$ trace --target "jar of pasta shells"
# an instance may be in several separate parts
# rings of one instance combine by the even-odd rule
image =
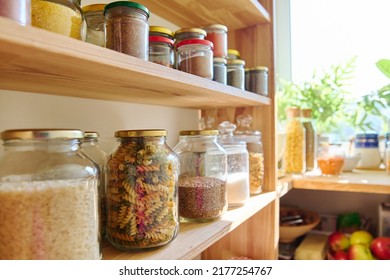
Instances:
[[[107,216],[106,237],[113,246],[121,250],[137,250],[161,246],[167,244],[175,238],[179,230],[178,209],[178,198],[177,187],[179,162],[177,157],[166,143],[167,130],[122,130],[115,132],[115,136],[118,140],[119,144],[108,157],[107,166],[107,179],[106,206]]]

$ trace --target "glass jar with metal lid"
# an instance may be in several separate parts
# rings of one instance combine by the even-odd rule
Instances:
[[[86,42],[92,43],[92,44],[104,47],[105,43],[104,23],[105,21],[104,12],[104,8],[106,4],[91,4],[93,5],[84,6],[82,9],[86,22],[87,29],[86,30]]]
[[[138,3],[129,1],[118,1],[107,4],[104,11],[105,19],[105,46],[110,49],[136,57],[144,60],[148,60],[149,46],[149,27],[148,23],[149,15],[149,10],[144,6]]]
[[[212,42],[214,46],[214,57],[228,58],[228,50],[227,46],[228,44],[228,40],[227,35],[228,29],[226,26],[219,24],[214,24],[207,26],[201,28],[206,31],[207,35],[206,36],[206,40],[208,40]]]
[[[80,144],[83,137],[83,132],[79,130],[67,129],[19,129],[2,131],[1,138],[4,142],[4,152],[0,159],[0,218],[1,222],[0,233],[1,238],[0,247],[0,259],[34,259],[57,260],[63,259],[86,260],[92,260],[101,259],[101,254],[98,212],[98,167],[80,150]]]
[[[245,88],[245,72],[244,65],[245,67],[245,62],[244,60],[236,59],[230,60],[232,59],[228,59],[227,62],[227,84],[234,87],[244,90]]]
[[[190,130],[188,131],[180,131],[179,142],[174,148],[174,152],[178,155],[180,163],[179,186],[179,214],[182,221],[197,222],[204,222],[214,220],[220,217],[227,209],[227,194],[226,190],[227,170],[227,156],[226,152],[221,145],[217,142],[218,130]]]
[[[106,237],[113,246],[121,250],[136,250],[161,246],[167,244],[176,237],[179,227],[177,186],[178,178],[179,162],[177,157],[166,143],[167,131],[162,129],[152,129],[148,130],[123,130],[115,132],[115,136],[118,140],[119,144],[109,156],[107,164],[107,218]]]
[[[251,68],[249,73],[249,91],[265,96],[268,96],[268,67],[262,66],[258,66]]]
[[[149,61],[158,64],[168,67],[173,68],[174,66],[174,44],[173,40],[163,36],[149,36]]]
[[[174,39],[174,32],[167,28],[159,26],[150,26],[149,29],[149,36],[163,36],[168,38],[172,40]]]
[[[215,81],[226,85],[227,83],[227,68],[226,63],[227,65],[227,60],[223,58],[218,57],[214,57],[213,60],[213,81]]]
[[[241,59],[240,54],[241,53],[237,50],[233,49],[228,49],[227,54],[228,52],[228,59]]]
[[[174,35],[175,43],[176,44],[184,40],[193,39],[199,39],[204,40],[207,34],[205,30],[198,28],[182,28],[178,30],[177,30]]]
[[[6,17],[16,21],[17,22],[22,25],[27,26],[31,24],[31,0],[0,0],[0,16]]]

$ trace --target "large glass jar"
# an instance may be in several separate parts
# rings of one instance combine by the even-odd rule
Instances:
[[[227,156],[226,152],[221,145],[217,142],[218,130],[191,130],[187,131],[180,131],[180,139],[178,143],[174,148],[174,152],[178,155],[180,162],[179,189],[179,214],[182,221],[199,222],[204,222],[213,220],[219,218],[227,209],[227,194],[226,190],[227,170]]]
[[[31,21],[31,0],[0,0],[0,16],[6,17],[16,21],[17,22],[22,25],[26,26],[30,25]]]
[[[4,142],[4,153],[0,160],[0,259],[33,259],[56,260],[64,259],[87,260],[95,260],[101,258],[98,212],[98,170],[95,165],[80,149],[80,143],[83,137],[83,132],[79,130],[47,129],[27,129],[25,130],[6,130],[1,133],[1,137]]]
[[[227,62],[227,84],[234,87],[244,90],[245,88],[245,70],[244,65],[245,67],[245,62],[244,60],[236,59],[230,60],[232,59],[228,59]]]
[[[212,42],[214,46],[214,57],[225,58],[229,57],[228,56],[227,49],[228,42],[227,35],[228,29],[226,26],[219,24],[215,24],[207,26],[201,28],[206,31],[207,35],[206,36],[206,40],[208,40]]]
[[[107,164],[107,199],[106,203],[107,218],[106,237],[113,246],[121,250],[136,250],[161,246],[173,240],[177,235],[179,227],[177,186],[179,162],[177,157],[166,143],[167,130],[124,130],[115,132],[115,136],[118,140],[119,144],[109,156]]]
[[[99,46],[104,47],[105,43],[104,22],[105,22],[104,11],[105,4],[93,4],[91,5],[85,6],[82,8],[86,22],[87,29],[86,30],[86,42],[88,42]]]
[[[174,66],[174,44],[173,40],[163,36],[149,36],[149,61],[158,64],[168,67],[173,68]]]

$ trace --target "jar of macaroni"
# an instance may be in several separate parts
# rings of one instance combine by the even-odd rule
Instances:
[[[87,28],[86,31],[86,42],[88,42],[99,46],[104,47],[105,43],[104,22],[105,22],[104,11],[105,4],[91,4],[93,5],[84,6],[82,9],[85,19]]]

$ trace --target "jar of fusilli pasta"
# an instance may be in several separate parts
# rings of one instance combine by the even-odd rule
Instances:
[[[167,132],[163,130],[124,130],[115,132],[115,136],[118,140],[119,144],[109,156],[107,164],[107,182],[106,205],[107,216],[106,237],[113,246],[121,250],[137,250],[165,245],[176,237],[179,228],[178,209],[178,195],[177,190],[179,162],[176,155],[166,143]]]
[[[83,132],[79,130],[55,129],[28,129],[24,130],[6,130],[1,133],[1,137],[4,142],[4,153],[0,159],[0,259],[5,259],[84,260],[95,260],[101,258],[98,212],[98,167],[80,150],[80,143],[83,137]]]

